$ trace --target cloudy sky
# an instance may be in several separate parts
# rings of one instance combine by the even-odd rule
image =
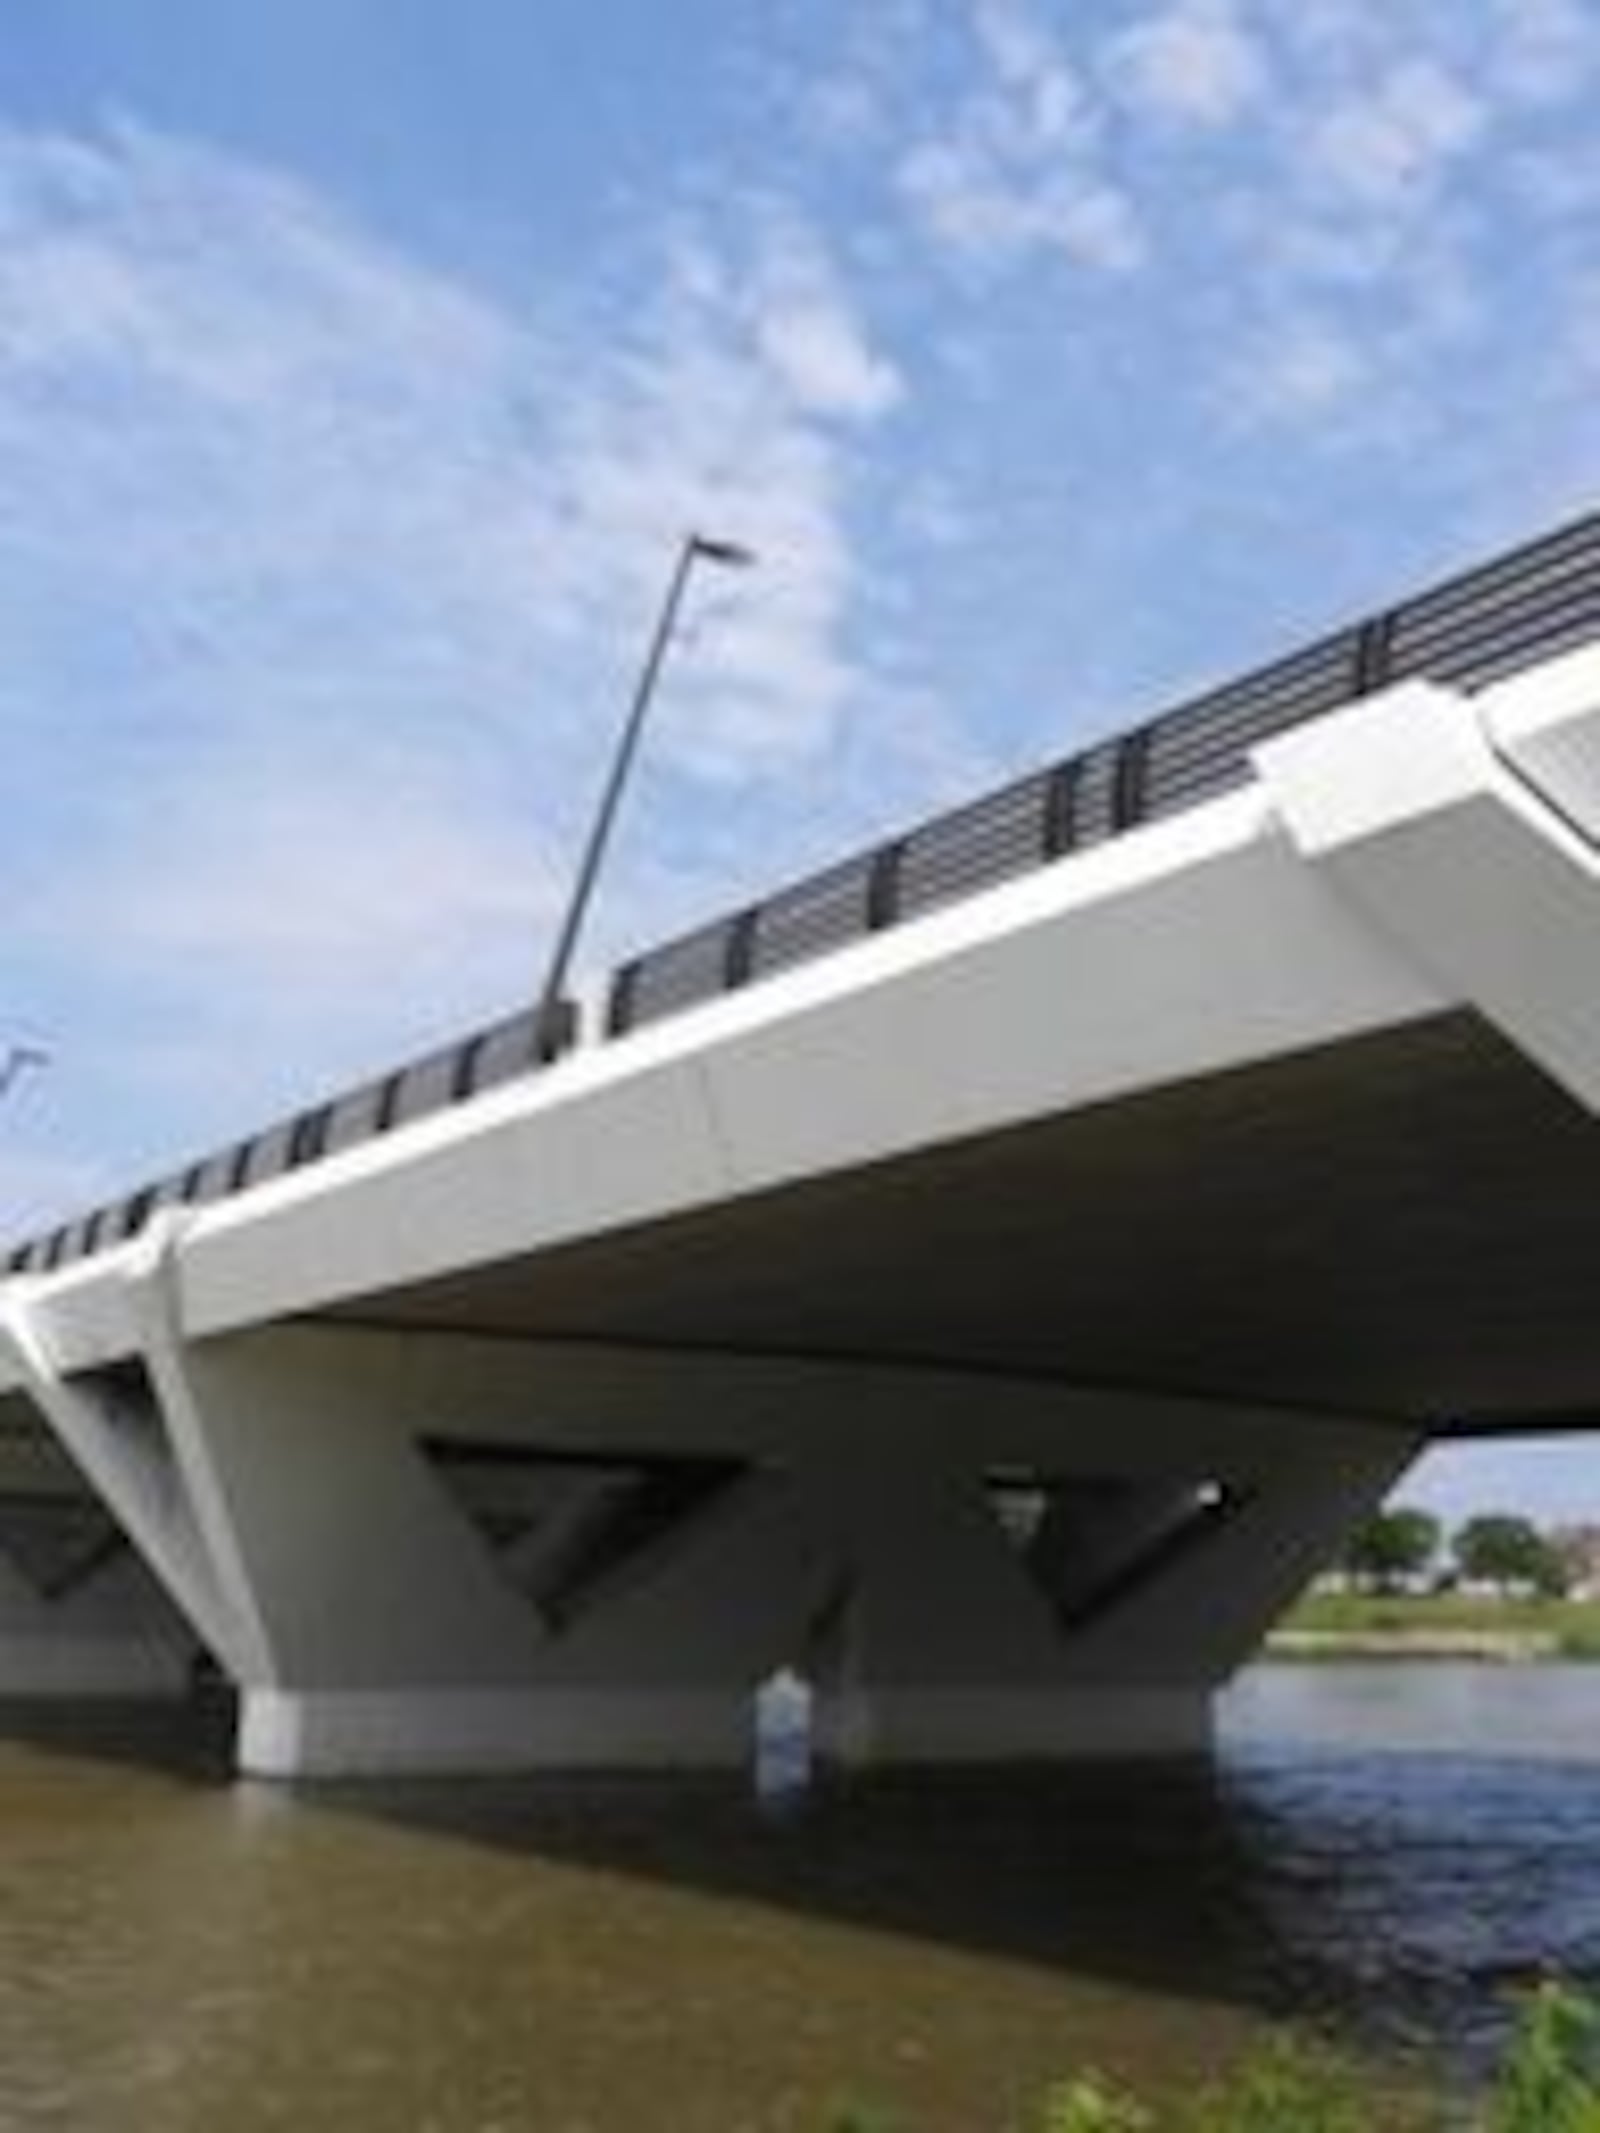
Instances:
[[[5,1227],[26,1227],[528,994],[602,754],[678,533],[696,523],[759,548],[760,571],[703,588],[632,803],[592,950],[607,957],[1593,502],[1600,487],[1600,0],[430,0],[12,0],[0,46],[0,722],[9,802],[1,856],[0,1035],[47,1041],[56,1062],[7,1098],[0,1171]],[[1435,1499],[1494,1492],[1600,1512],[1600,1459],[1571,1449],[1433,1469]]]

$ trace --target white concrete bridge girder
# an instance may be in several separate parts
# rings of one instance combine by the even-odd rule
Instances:
[[[84,1563],[85,1574],[30,1591],[13,1558],[8,1597],[0,1601],[0,1694],[131,1694],[176,1694],[187,1682],[201,1641],[222,1654],[226,1619],[192,1515],[188,1491],[160,1417],[118,1382],[69,1380],[57,1370],[47,1335],[14,1286],[0,1292],[0,1363],[14,1384],[5,1404],[50,1439],[130,1543],[130,1551],[107,1549],[103,1563]]]
[[[120,1522],[66,1460],[25,1399],[12,1395],[0,1409],[0,1694],[27,1698],[176,1696],[187,1686],[198,1647],[189,1623],[128,1540]]]
[[[947,1440],[938,1458],[913,1468],[883,1460],[829,1466],[826,1510],[849,1576],[849,1600],[816,1658],[818,1745],[838,1762],[948,1762],[1183,1752],[1209,1738],[1212,1694],[1259,1645],[1263,1632],[1330,1555],[1344,1531],[1379,1500],[1416,1448],[1408,1433],[1296,1415],[1274,1417],[1282,1439],[1272,1459],[1195,1402],[1180,1421],[1172,1403],[1068,1394],[1079,1415],[1009,1437],[978,1404],[964,1439]],[[1066,1494],[1088,1497],[1084,1530],[1059,1558],[1009,1545],[984,1499],[973,1444],[1027,1465]],[[1161,1510],[1119,1534],[1127,1508]]]
[[[1600,927],[1600,649],[1589,647],[1540,666],[1474,696],[1414,680],[1275,738],[1255,751],[1254,764],[1300,857],[1346,909],[1360,916],[1420,979],[1471,1007],[1590,1111],[1600,1110],[1600,989],[1592,979]]]
[[[755,1687],[780,1664],[800,1662],[815,1678],[818,1741],[840,1759],[964,1760],[1190,1747],[1204,1737],[1209,1690],[1246,1654],[1346,1521],[1375,1500],[1415,1447],[1410,1433],[1387,1427],[914,1369],[290,1324],[190,1345],[177,1331],[170,1236],[144,1255],[135,1280],[151,1414],[132,1421],[95,1377],[52,1372],[47,1329],[9,1292],[3,1334],[35,1406],[242,1689],[240,1766],[278,1775],[514,1766],[734,1762],[749,1754]],[[1001,1530],[983,1483],[986,1468],[1042,1477],[1069,1502],[1081,1545],[1022,1547]],[[1096,1554],[1107,1556],[1101,1605],[1081,1586]],[[1177,1513],[1218,1507],[1229,1513],[1178,1533]],[[1117,1539],[1118,1522],[1153,1544],[1148,1563]]]
[[[192,1633],[99,1501],[67,1472],[49,1442],[34,1435],[0,1437],[0,1690],[14,1697],[142,1697],[180,1694],[186,1688],[195,1647]]]

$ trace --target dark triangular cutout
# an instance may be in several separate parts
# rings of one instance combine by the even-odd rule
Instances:
[[[1076,1628],[1110,1611],[1157,1579],[1240,1509],[1243,1495],[1215,1481],[1140,1480],[1118,1477],[1059,1477],[1031,1467],[990,1468],[984,1478],[986,1496],[998,1526],[1063,1625]]]
[[[39,1598],[52,1601],[67,1599],[127,1546],[124,1537],[112,1517],[92,1499],[42,1492],[13,1494],[0,1498],[0,1549]]]
[[[748,1472],[743,1463],[723,1458],[616,1452],[591,1455],[498,1443],[434,1437],[418,1445],[440,1482],[473,1524],[504,1575],[554,1629],[567,1628],[638,1567],[680,1544],[686,1532]]]

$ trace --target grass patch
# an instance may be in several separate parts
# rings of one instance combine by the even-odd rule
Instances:
[[[1279,1629],[1325,1636],[1407,1636],[1433,1632],[1546,1637],[1560,1657],[1600,1659],[1600,1601],[1526,1598],[1498,1598],[1458,1593],[1383,1596],[1350,1592],[1317,1592],[1306,1595],[1277,1625]]]
[[[1015,2133],[1600,2133],[1600,2010],[1592,2000],[1564,1986],[1551,1983],[1531,1996],[1493,2092],[1475,2107],[1454,2099],[1394,2095],[1321,2042],[1290,2034],[1275,2038],[1216,2083],[1185,2099],[1157,2104],[1093,2073],[1081,2074],[1054,2087]],[[914,2128],[858,2105],[834,2111],[821,2133],[914,2133]]]

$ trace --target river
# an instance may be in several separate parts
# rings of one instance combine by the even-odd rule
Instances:
[[[1548,1966],[1600,1979],[1600,1669],[1273,1665],[1252,1670],[1229,1695],[1214,1767],[803,1787],[792,1742],[779,1741],[761,1797],[725,1782],[525,1780],[290,1791],[225,1781],[217,1717],[0,1709],[0,2126],[8,2133],[701,2133],[817,2133],[833,2100],[864,2096],[891,2107],[905,2133],[999,2133],[1051,2076],[1085,2062],[1161,2084],[1214,2068],[1277,2014],[1316,2016],[1361,2050],[1480,2065],[1504,2028],[1510,1988]]]

